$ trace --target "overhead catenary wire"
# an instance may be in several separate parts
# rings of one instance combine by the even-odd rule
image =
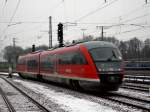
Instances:
[[[110,25],[109,25],[105,27],[109,27],[112,28],[117,26],[121,26],[125,25],[125,23],[129,22],[142,18],[150,15],[150,13],[146,14],[139,16],[129,19],[125,20],[121,20],[123,21],[119,23],[114,23]],[[115,0],[110,2],[108,3],[110,4],[105,5],[107,6],[101,7],[88,13],[83,16],[82,16],[75,21],[77,25],[78,24],[96,24],[94,23],[80,23],[78,22],[85,18],[91,15],[104,8],[109,5],[110,5],[115,2]],[[135,9],[121,16],[121,17],[124,16],[130,15],[133,14],[133,13],[138,11],[144,8],[145,6],[145,4],[143,4],[139,7],[138,7]],[[138,24],[134,25],[133,24],[135,23],[131,24],[128,24],[133,26],[138,26]],[[106,25],[102,25],[100,26],[104,26]],[[145,27],[147,27],[146,25]]]
[[[64,0],[61,0],[60,2],[55,5],[52,9],[53,13],[52,11],[52,15],[56,8],[58,8],[63,2],[64,4]]]
[[[145,4],[143,4],[138,7],[125,14],[124,14],[119,17],[124,18],[129,17],[129,15],[131,15],[140,10],[144,8],[145,8]],[[116,17],[114,18],[119,18],[117,17]]]
[[[124,34],[137,31],[141,30],[148,29],[150,28],[150,26],[148,27],[142,27],[130,30],[127,30],[122,32],[110,34],[108,35],[114,35],[112,36]]]
[[[34,21],[13,21],[15,22],[10,22],[13,23],[22,23],[20,24],[27,23],[48,23],[48,21],[36,21],[38,22]],[[11,23],[6,21],[0,21],[0,23]],[[9,26],[10,24],[7,25]]]
[[[120,16],[121,18],[125,18],[129,16],[130,15],[131,15],[136,12],[144,8],[145,6],[145,4],[141,4],[143,5],[140,5],[140,7],[138,7],[135,9],[134,9],[131,11],[127,13]],[[83,23],[79,22],[81,23],[77,22],[87,17],[89,13],[89,17],[91,13],[92,14],[93,11],[92,11],[90,12],[87,14],[86,14],[83,16],[79,18],[75,21],[77,25],[78,24],[111,24],[111,23],[105,23],[107,22],[103,23],[85,23],[87,22]],[[149,16],[149,14],[145,14],[141,16],[139,16],[134,18],[128,19],[122,22],[134,21],[133,20],[135,19],[139,19],[144,17]],[[115,24],[118,25],[118,23],[112,23],[113,26],[114,25],[115,27]],[[93,10],[95,11],[100,11],[98,10],[99,8],[97,10]],[[112,17],[115,18],[119,18],[117,17]],[[112,19],[113,18],[109,19],[112,20]],[[69,23],[69,22],[68,21],[68,23]],[[72,23],[72,22],[71,21],[71,23]]]
[[[20,0],[18,0],[16,7],[9,21],[7,26],[6,27],[2,32],[0,36],[1,39],[7,30],[13,19],[18,9],[20,4]]]
[[[2,14],[4,14],[4,9],[6,5],[7,1],[5,0],[3,0],[1,4],[0,3],[2,10],[1,8]]]
[[[121,23],[133,21],[147,16],[150,16],[150,13],[146,13],[148,14],[141,15],[127,20],[125,20],[122,22]]]
[[[1,42],[4,41],[7,38],[7,36],[4,37],[2,36],[5,34],[6,31],[6,32],[9,26],[13,26],[11,25],[11,22],[12,24],[18,24],[19,23],[19,24],[23,24],[23,23],[29,23],[29,24],[33,23],[34,25],[35,23],[43,23],[43,24],[47,24],[48,23],[48,21],[38,21],[38,22],[35,21],[19,21],[19,22],[13,22],[13,18],[15,18],[15,15],[19,7],[20,4],[20,0],[18,0],[16,7],[13,14],[12,17],[10,18],[10,21],[7,22],[0,22],[0,23],[8,23],[8,25],[6,27],[2,32],[0,36],[1,40],[3,40]],[[64,0],[61,0],[62,1],[56,4],[56,5],[52,8],[55,9],[58,7],[64,2]],[[17,32],[17,33],[13,33],[13,34],[23,33],[23,32]],[[53,22],[53,23],[58,23],[58,22]],[[54,11],[54,10],[53,10]],[[3,37],[3,38],[2,37]]]
[[[104,6],[100,7],[99,7],[96,9],[88,13],[83,16],[82,16],[75,20],[75,22],[76,22],[80,21],[89,16],[92,15],[98,11],[99,11],[111,5],[117,1],[119,0],[114,0],[110,2],[107,2]]]
[[[141,10],[142,9],[146,7],[146,6],[147,5],[143,4],[138,7],[125,14],[121,15],[120,17],[124,19],[127,17],[129,17],[129,16],[134,14],[136,12]],[[125,20],[121,20],[124,22],[128,21],[126,22],[130,21],[133,21],[135,19],[139,19],[144,17],[149,16],[150,13],[146,14],[140,16],[137,16],[137,17]],[[117,18],[119,17],[114,17],[109,20],[112,20],[113,18]],[[149,7],[149,6],[148,5],[148,7]]]
[[[150,13],[146,13],[148,14],[145,14],[131,18],[126,20],[122,20],[119,24],[115,24],[111,26],[117,26],[128,25],[124,23],[126,23],[137,20],[138,19],[145,18],[143,17],[150,16]],[[134,12],[138,11],[143,8],[144,8],[145,5],[143,5],[133,10],[126,14],[121,16],[121,17],[126,16],[127,16],[134,13]],[[141,26],[143,25],[137,24],[131,24],[133,23],[129,24],[129,25],[136,26]],[[150,26],[142,26],[144,27],[148,27]]]
[[[50,22],[46,21],[16,21],[12,22],[12,18],[14,18],[14,14],[16,13],[14,13],[10,21],[9,22],[5,21],[0,21],[0,23],[8,23],[7,27],[6,27],[5,31],[8,27],[9,26],[11,26],[10,23],[17,24],[17,23],[22,24],[26,23],[30,24],[34,23],[32,24],[41,23],[46,24]],[[65,1],[64,0],[60,0],[62,1],[60,2],[53,7],[53,9],[55,9],[61,4]],[[16,9],[17,9],[19,5],[19,4],[18,2]],[[59,23],[57,22],[51,22],[54,23]],[[14,11],[16,12],[17,10]],[[3,32],[2,34],[4,34]],[[20,1],[21,0],[19,0],[19,1]],[[38,16],[38,18],[39,18],[39,17]]]
[[[150,16],[150,13],[142,15],[126,20],[125,20],[117,24],[114,24],[110,26],[104,26],[106,27],[113,28],[113,27],[126,26],[124,25],[133,26],[139,26],[144,28],[144,27],[148,28],[146,27],[150,27],[150,26],[146,26],[138,24],[131,23],[129,24],[125,24],[125,23],[137,20],[138,19],[148,16]]]

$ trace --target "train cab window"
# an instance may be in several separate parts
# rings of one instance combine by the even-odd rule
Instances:
[[[66,53],[59,55],[58,60],[59,60],[58,63],[62,65],[69,64],[70,64],[70,59],[71,61],[70,56],[71,58],[70,54]]]
[[[27,66],[30,68],[36,68],[38,66],[38,62],[35,60],[28,60],[27,62]]]
[[[109,61],[109,60],[113,61],[118,60],[118,61],[122,59],[121,53],[120,53],[118,49],[114,48],[106,47],[102,47],[100,48],[95,48],[90,50],[90,52],[95,62],[96,61]]]

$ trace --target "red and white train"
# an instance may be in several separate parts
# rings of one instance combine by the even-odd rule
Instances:
[[[91,42],[86,42],[73,45],[66,47],[62,47],[60,48],[43,51],[35,52],[27,54],[28,55],[19,56],[17,67],[17,71],[21,77],[30,77],[48,80],[56,82],[66,83],[70,85],[75,88],[81,88],[96,89],[110,91],[118,90],[118,89],[122,82],[124,73],[123,60],[121,55],[120,52],[116,46],[110,43],[101,41],[89,41]]]

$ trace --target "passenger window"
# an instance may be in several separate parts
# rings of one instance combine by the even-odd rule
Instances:
[[[72,60],[73,65],[74,64],[78,64],[82,65],[87,64],[87,63],[84,56],[80,53],[82,52],[76,52],[73,57]]]
[[[38,62],[35,60],[28,60],[27,62],[27,66],[30,68],[36,68],[38,66]]]
[[[53,69],[53,65],[54,67],[53,62],[53,56],[52,55],[48,55],[48,56],[42,58],[41,63],[41,67],[45,69]]]
[[[71,52],[67,53],[69,52],[60,55],[59,58],[59,64],[63,65],[67,65],[70,64],[68,65],[73,64],[79,64],[77,65],[81,64],[79,65],[87,64],[87,62],[85,58],[82,54],[81,52],[77,51],[73,52]]]

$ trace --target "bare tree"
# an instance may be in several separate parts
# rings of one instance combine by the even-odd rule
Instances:
[[[15,46],[16,47],[12,46],[8,46],[4,48],[4,57],[3,55],[4,59],[5,59],[10,63],[16,63],[19,55],[21,55],[23,53],[23,49],[21,47]]]

